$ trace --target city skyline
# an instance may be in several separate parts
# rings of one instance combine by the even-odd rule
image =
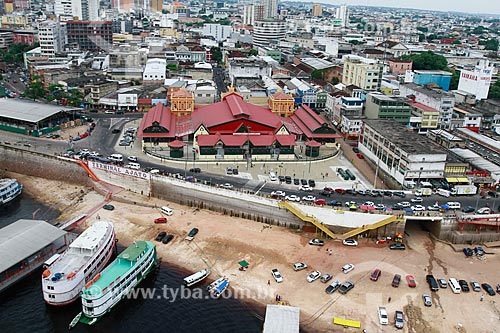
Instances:
[[[417,9],[422,10],[462,12],[474,14],[481,14],[500,15],[500,3],[494,3],[488,0],[479,0],[472,2],[464,0],[444,0],[440,1],[424,0],[408,0],[404,1],[394,0],[343,0],[339,1],[323,0],[312,1],[308,0],[296,0],[300,2],[308,2],[326,4],[338,6],[342,4],[346,4],[349,6],[374,6],[400,8]]]

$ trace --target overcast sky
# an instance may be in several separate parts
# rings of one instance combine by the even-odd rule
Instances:
[[[350,5],[371,6],[381,6],[403,8],[410,8],[434,10],[445,11],[455,11],[475,13],[496,14],[500,14],[500,0],[317,0],[315,1],[337,5],[344,4]]]

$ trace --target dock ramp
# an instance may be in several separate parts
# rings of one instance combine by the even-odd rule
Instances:
[[[281,207],[283,207],[301,219],[302,221],[311,223],[316,227],[322,231],[332,239],[336,239],[337,237],[329,228],[318,220],[313,216],[306,214],[303,212],[298,208],[286,201],[281,201],[277,204]]]

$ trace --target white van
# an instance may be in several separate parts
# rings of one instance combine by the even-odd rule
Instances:
[[[269,177],[271,181],[277,181],[278,178],[277,177],[275,173],[273,172],[269,172]]]
[[[457,294],[461,293],[461,288],[456,279],[454,278],[450,278],[449,281],[449,285],[453,293]]]
[[[113,154],[109,156],[109,160],[116,162],[123,162],[123,155],[119,154]]]
[[[436,194],[441,195],[439,196],[450,197],[451,193],[450,191],[440,188],[436,190]]]
[[[454,209],[452,210],[459,209],[457,210],[461,209],[461,204],[458,202],[449,202],[445,203],[449,206],[449,209]]]
[[[127,166],[128,168],[136,170],[140,170],[140,168],[141,168],[139,163],[135,163],[131,162],[132,163],[128,163]]]
[[[166,206],[162,206],[160,209],[161,213],[165,214],[165,215],[169,216],[173,215],[173,210],[170,208]]]

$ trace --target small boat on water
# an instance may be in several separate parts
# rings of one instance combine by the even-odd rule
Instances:
[[[214,281],[207,286],[207,291],[211,292],[210,291],[215,288],[227,278],[224,276],[223,276]]]
[[[0,179],[0,206],[4,205],[18,197],[22,192],[23,188],[23,185],[19,184],[16,179],[4,178],[6,179]]]
[[[225,291],[228,288],[229,284],[229,280],[226,278],[224,278],[224,280],[214,288],[211,291],[212,296],[215,298],[219,298]]]
[[[200,282],[210,275],[211,271],[207,269],[203,269],[185,278],[184,279],[184,285],[188,287]]]

